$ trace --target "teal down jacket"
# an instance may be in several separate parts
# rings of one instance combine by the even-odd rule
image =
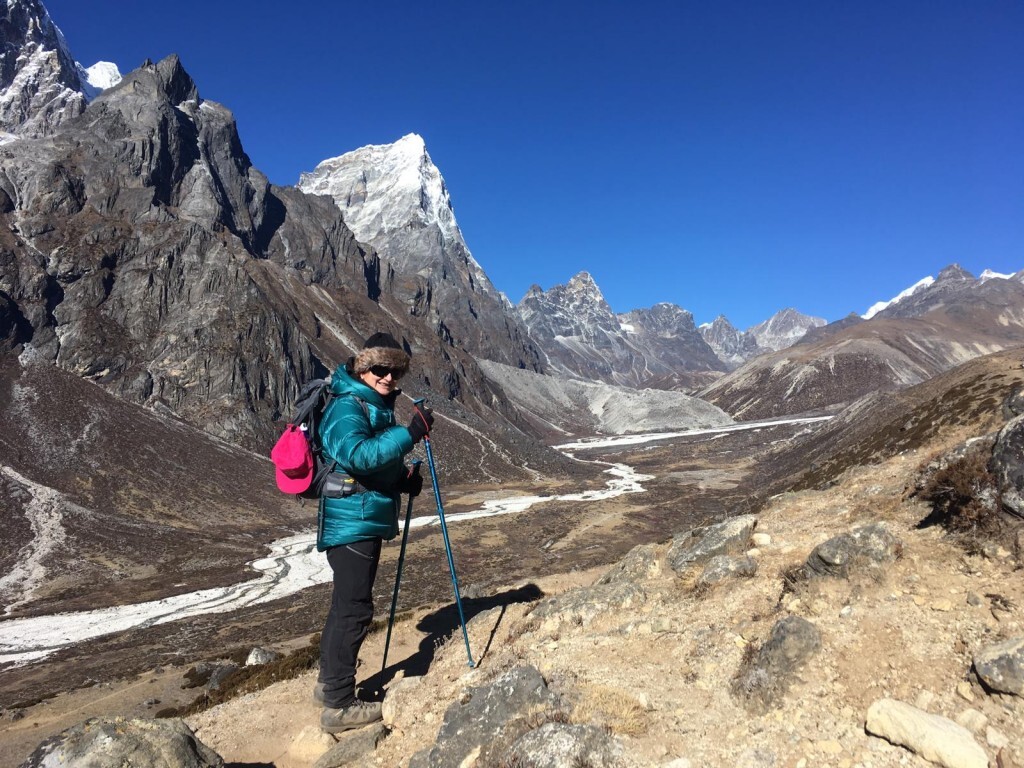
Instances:
[[[407,427],[395,425],[394,395],[386,399],[349,373],[343,365],[332,376],[331,392],[334,396],[326,409],[318,430],[324,454],[337,461],[339,469],[353,476],[365,490],[343,498],[321,498],[319,503],[317,549],[323,551],[332,547],[377,537],[392,540],[398,533],[399,494],[396,487],[407,472],[402,458],[413,449],[414,444]]]

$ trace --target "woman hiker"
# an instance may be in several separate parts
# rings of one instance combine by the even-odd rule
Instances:
[[[337,462],[337,469],[351,475],[358,483],[353,494],[337,498],[322,498],[319,505],[317,549],[325,552],[333,573],[333,595],[320,643],[320,675],[313,695],[323,706],[320,720],[322,730],[334,734],[381,720],[381,703],[358,700],[355,693],[357,655],[373,617],[372,592],[383,541],[398,535],[399,494],[419,495],[423,477],[408,470],[402,460],[429,431],[434,419],[430,409],[418,407],[408,427],[395,426],[394,404],[400,392],[396,383],[408,371],[410,357],[389,333],[376,333],[366,340],[363,349],[333,373],[331,388],[333,396],[320,423],[319,434],[324,454]]]

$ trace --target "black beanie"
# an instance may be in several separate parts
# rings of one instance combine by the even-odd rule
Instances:
[[[367,349],[375,347],[387,347],[402,350],[401,346],[390,333],[378,332],[366,339],[362,349]]]

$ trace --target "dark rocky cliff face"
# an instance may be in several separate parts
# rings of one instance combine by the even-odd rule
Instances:
[[[315,374],[328,350],[315,349],[314,317],[287,297],[287,280],[370,295],[377,258],[361,249],[330,206],[292,192],[273,188],[243,154],[231,112],[203,99],[175,56],[139,69],[48,138],[20,140],[0,148],[0,252],[4,345],[27,344],[30,350],[133,401],[163,404],[214,433],[250,445],[263,445],[296,380]]]
[[[204,100],[176,56],[135,70],[48,137],[18,140],[0,147],[0,347],[54,363],[132,401],[169,407],[176,415],[216,435],[261,451],[268,449],[301,381],[333,369],[377,330],[390,331],[415,353],[411,389],[439,400],[457,399],[460,417],[480,425],[497,420],[510,430],[500,390],[484,379],[468,351],[449,346],[429,320],[410,316],[410,307],[389,291],[380,258],[370,247],[358,243],[329,199],[271,185],[244,154],[231,113],[223,106]]]

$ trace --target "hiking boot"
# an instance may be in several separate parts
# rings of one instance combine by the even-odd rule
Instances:
[[[322,732],[334,734],[361,727],[382,720],[382,708],[379,702],[364,702],[358,700],[343,708],[324,708],[321,713],[320,722]]]
[[[312,699],[315,704],[323,705],[325,701],[325,695],[324,693],[325,683],[318,681],[315,685],[312,694]]]

